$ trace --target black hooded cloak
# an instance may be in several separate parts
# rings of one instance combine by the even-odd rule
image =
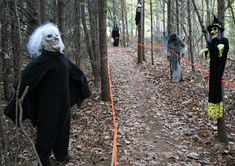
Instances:
[[[58,116],[62,117],[67,115],[70,111],[70,107],[74,106],[76,103],[79,107],[83,100],[91,95],[86,78],[82,71],[78,67],[71,63],[65,55],[58,52],[51,52],[43,50],[42,54],[38,57],[29,63],[27,67],[22,71],[21,80],[21,84],[19,92],[19,96],[21,96],[26,86],[30,86],[28,92],[23,102],[23,115],[22,120],[29,119],[31,120],[34,126],[38,124],[38,118],[39,114],[44,114],[45,120],[52,118],[49,116]],[[15,109],[16,105],[16,92],[18,81],[14,86],[14,90],[12,98],[6,108],[4,112],[6,116],[7,116],[15,122],[15,117],[16,113]]]

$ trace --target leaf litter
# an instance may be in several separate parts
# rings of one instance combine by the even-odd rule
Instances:
[[[229,142],[227,145],[219,143],[216,138],[217,130],[216,121],[208,118],[206,114],[206,110],[208,89],[208,76],[197,71],[193,73],[189,65],[182,61],[183,71],[183,81],[177,84],[170,81],[169,72],[169,63],[166,58],[159,52],[154,52],[154,66],[150,62],[150,57],[148,53],[146,55],[147,62],[137,66],[137,51],[133,48],[109,47],[109,63],[111,67],[111,74],[116,115],[118,125],[117,142],[117,165],[124,166],[184,166],[215,165],[235,165],[235,114],[233,110],[235,106],[235,89],[225,85],[225,112],[227,132],[229,137]],[[100,99],[100,90],[91,83],[92,96],[82,104],[81,108],[73,107],[72,112],[70,144],[70,153],[73,159],[68,163],[56,163],[52,155],[53,165],[80,166],[107,166],[111,164],[113,144],[113,124],[111,111],[109,102],[102,102]],[[20,139],[18,161],[18,165],[37,165],[30,145],[20,131]],[[16,137],[14,125],[7,119],[8,129],[7,134],[9,138],[12,154],[16,151]],[[24,125],[33,141],[35,139],[36,131],[29,122],[25,122]],[[231,73],[224,76],[232,82],[235,81],[233,78],[234,74],[231,68],[225,73]],[[87,73],[88,81],[92,79],[91,71],[87,70],[88,66],[82,66]],[[208,64],[200,62],[200,64],[208,68]]]

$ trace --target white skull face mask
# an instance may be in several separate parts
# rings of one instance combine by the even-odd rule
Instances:
[[[57,30],[50,29],[48,30],[43,32],[42,45],[44,50],[55,52],[60,51],[61,47],[61,38],[59,32],[55,31]]]

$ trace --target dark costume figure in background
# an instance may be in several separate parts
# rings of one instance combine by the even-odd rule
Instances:
[[[142,7],[141,3],[138,3],[137,6],[136,11],[135,22],[136,20],[136,25],[139,25],[140,23],[141,17],[141,13]]]
[[[167,55],[167,47],[168,37],[166,32],[164,30],[163,33],[161,37],[161,39],[163,47],[162,51],[164,55]]]
[[[226,63],[227,56],[229,49],[229,43],[227,38],[223,37],[223,33],[224,29],[221,22],[215,17],[214,18],[212,25],[208,26],[207,29],[209,33],[209,37],[207,43],[207,48],[206,48],[201,51],[205,53],[206,58],[210,58],[210,71],[209,86],[209,90],[208,111],[208,116],[210,117],[217,118],[217,119],[222,117],[223,115],[223,92],[222,83],[221,83],[224,70]]]
[[[113,44],[113,46],[118,46],[119,44],[119,39],[120,35],[119,33],[119,29],[116,24],[113,28],[112,33],[112,37],[114,41]]]
[[[181,53],[185,47],[185,45],[180,36],[175,33],[174,33],[170,35],[168,41],[168,53],[171,55],[168,55],[168,59],[170,62],[170,70],[171,78],[172,82],[180,82],[178,81],[182,80],[181,66],[181,62],[180,64],[182,54]]]
[[[22,72],[21,82],[20,86],[19,95],[20,97],[26,86],[30,86],[23,103],[23,119],[30,119],[37,128],[36,149],[43,166],[50,166],[51,164],[49,158],[52,150],[57,161],[65,161],[69,159],[68,151],[71,113],[70,107],[76,104],[79,106],[85,98],[89,97],[91,93],[85,76],[79,68],[70,62],[70,60],[63,54],[64,45],[61,39],[59,30],[53,23],[48,23],[41,26],[35,30],[29,40],[28,47],[28,52],[33,59]],[[15,122],[15,117],[16,113],[15,109],[16,103],[16,90],[17,84],[14,86],[15,92],[10,102],[7,106],[4,113]]]

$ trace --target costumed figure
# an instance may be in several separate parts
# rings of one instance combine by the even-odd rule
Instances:
[[[175,33],[174,33],[170,35],[168,41],[168,57],[167,57],[170,62],[170,70],[171,78],[172,82],[178,82],[182,80],[181,63],[180,64],[182,54],[181,53],[185,47],[185,45],[180,36]]]
[[[27,85],[29,88],[23,102],[23,120],[30,119],[33,125],[37,127],[36,149],[43,166],[50,166],[51,164],[49,158],[52,151],[57,161],[67,161],[69,158],[68,148],[69,144],[70,122],[71,116],[71,107],[77,104],[79,107],[83,100],[91,95],[86,78],[82,71],[68,59],[63,52],[64,50],[64,45],[61,39],[59,30],[55,24],[51,23],[47,23],[37,28],[30,37],[28,45],[28,50],[29,54],[33,59],[22,72],[21,76],[19,92],[19,98]],[[16,123],[16,91],[19,81],[19,79],[14,86],[13,97],[5,109],[4,113]]]
[[[112,37],[114,41],[113,44],[113,46],[118,46],[119,44],[119,40],[120,34],[119,33],[119,29],[116,24],[115,24],[112,31]]]
[[[209,33],[209,37],[207,43],[207,48],[206,48],[200,51],[205,53],[205,55],[206,59],[210,58],[210,67],[209,72],[210,70],[209,85],[209,90],[208,109],[208,116],[210,117],[220,119],[223,115],[223,107],[224,109],[223,100],[223,95],[222,78],[224,70],[226,63],[227,56],[229,49],[229,43],[227,38],[223,37],[223,33],[224,29],[221,22],[214,16],[214,19],[212,25],[208,25],[207,29]]]
[[[141,13],[142,7],[141,3],[138,3],[137,6],[136,11],[135,22],[136,20],[136,25],[139,25],[140,23],[141,17]]]
[[[167,47],[168,37],[165,31],[163,31],[163,36],[162,34],[161,39],[163,47],[162,51],[164,55],[167,55]]]

